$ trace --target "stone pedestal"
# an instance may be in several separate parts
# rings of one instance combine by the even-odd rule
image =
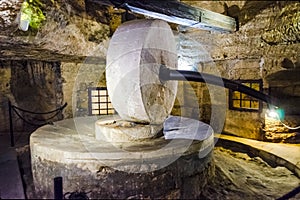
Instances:
[[[176,139],[177,140],[166,140],[162,137],[137,142],[123,143],[112,143],[95,140],[95,135],[94,124],[98,119],[94,117],[85,117],[60,121],[52,125],[46,125],[36,130],[31,136],[30,141],[32,164],[32,169],[35,188],[39,198],[53,198],[53,178],[59,176],[63,176],[63,193],[69,192],[80,191],[89,192],[89,198],[172,198],[197,198],[200,194],[202,189],[214,172],[214,166],[211,152],[199,158],[200,153],[210,147],[214,144],[213,136],[203,141],[196,141]],[[205,141],[206,145],[202,145]]]

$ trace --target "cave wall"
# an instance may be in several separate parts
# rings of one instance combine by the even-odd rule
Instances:
[[[75,0],[65,1],[53,1],[41,0],[39,8],[45,14],[45,20],[43,20],[40,27],[36,29],[29,27],[28,31],[23,31],[19,29],[21,5],[24,0],[15,0],[11,1],[6,1],[0,4],[0,49],[1,53],[0,60],[40,60],[68,62],[73,62],[75,63],[82,62],[89,56],[103,61],[106,54],[106,49],[98,46],[107,46],[107,39],[110,34],[109,21],[109,14],[106,7],[97,6],[97,11],[93,10],[94,3],[90,2],[85,5],[84,1],[79,2]]]
[[[17,107],[34,113],[28,113],[17,109],[12,110],[13,131],[24,131],[36,128],[41,124],[48,122],[47,118],[54,117],[49,121],[55,121],[63,118],[62,113],[58,113],[55,117],[55,113],[40,115],[35,113],[48,112],[56,109],[62,106],[63,102],[62,79],[60,69],[60,63],[43,61],[3,61],[1,64],[1,77],[0,82],[1,88],[1,95],[0,99],[1,103],[0,112],[2,113],[1,118],[0,132],[5,132],[9,131],[9,122],[8,101],[10,101],[12,105]],[[16,113],[15,110],[27,121],[22,120]]]
[[[69,104],[64,111],[64,118],[80,117],[89,116],[88,109],[88,87],[106,87],[105,72],[105,63],[96,62],[98,63],[62,63],[61,67],[62,75],[64,80],[63,87],[64,98]]]
[[[0,78],[1,76],[0,83],[0,132],[6,131],[9,130],[9,118],[8,103],[9,95],[11,94],[10,89],[11,72],[11,68],[5,63],[4,62],[0,62]]]
[[[238,30],[233,33],[223,34],[211,31],[206,31],[172,26],[179,42],[183,42],[184,49],[178,52],[179,57],[183,57],[190,62],[189,65],[199,71],[215,74],[233,80],[252,79],[256,80],[262,79],[264,93],[271,93],[285,101],[286,107],[294,112],[287,112],[287,122],[291,127],[299,124],[299,114],[297,105],[299,104],[299,87],[289,84],[299,81],[299,76],[292,80],[284,80],[288,86],[276,86],[277,79],[272,79],[275,73],[294,70],[296,74],[300,64],[299,51],[299,14],[300,6],[298,1],[205,1],[185,0],[181,2],[238,18]],[[64,117],[87,116],[87,88],[91,86],[105,86],[105,81],[102,75],[105,64],[105,59],[110,37],[118,24],[121,23],[122,13],[110,8],[98,6],[96,11],[92,2],[71,0],[53,3],[42,1],[48,5],[43,8],[46,15],[46,19],[42,27],[36,31],[23,32],[17,29],[17,16],[22,1],[15,0],[0,6],[0,11],[8,12],[1,15],[0,32],[1,55],[0,59],[4,62],[13,60],[21,62],[31,60],[36,60],[60,63],[60,69],[62,84],[62,99],[69,104],[64,111]],[[212,104],[219,109],[221,113],[226,113],[224,131],[230,134],[248,138],[265,139],[275,137],[280,138],[284,132],[295,136],[297,132],[284,129],[279,135],[274,131],[280,124],[266,122],[265,113],[268,105],[263,105],[261,112],[254,113],[229,110],[228,105],[228,91],[225,91],[225,103],[223,98],[215,100],[211,95],[213,91],[204,84],[187,83],[179,83],[178,96],[182,103],[177,102],[172,113],[187,116],[193,116],[198,115],[199,119],[208,123],[219,119],[212,114]],[[14,95],[11,91],[11,85],[7,85],[13,68],[1,65],[1,107],[5,107],[7,98],[13,99]],[[7,111],[2,108],[3,118]],[[2,127],[7,127],[7,123],[2,123]],[[195,94],[197,99],[191,99]],[[195,101],[200,105],[195,107]],[[184,34],[184,38],[179,37]]]
[[[84,81],[88,85],[96,86],[98,83],[89,83],[88,78],[92,76],[98,76],[97,65],[105,62],[106,51],[108,44],[108,38],[110,31],[107,12],[105,7],[99,7],[96,11],[93,9],[94,3],[89,1],[86,6],[84,1],[80,2],[74,1],[47,1],[41,0],[41,9],[46,17],[39,29],[35,30],[29,27],[28,31],[22,31],[18,29],[19,17],[21,6],[23,0],[14,0],[0,4],[0,73],[1,77],[0,82],[0,106],[1,120],[0,132],[9,132],[8,99],[12,104],[21,108],[35,112],[46,112],[57,108],[65,103],[69,103],[60,116],[52,119],[51,121],[73,117],[73,107],[75,114],[79,116],[87,115],[86,108],[82,109],[87,103],[87,86],[75,89],[74,96],[78,101],[72,101],[73,91],[77,75],[79,69],[87,75]],[[14,113],[14,131],[24,131],[33,128],[21,120]],[[34,124],[40,124],[39,120],[32,119]],[[29,118],[39,118],[37,115]],[[77,92],[81,95],[76,96]],[[74,107],[71,104],[75,102]],[[81,67],[84,65],[89,67]],[[43,118],[50,117],[48,115]]]
[[[277,96],[279,100],[285,116],[283,120],[286,126],[283,126],[283,124],[277,120],[266,116],[265,121],[265,132],[266,140],[273,141],[283,141],[295,143],[295,142],[299,142],[299,130],[297,133],[297,129],[291,129],[287,127],[297,127],[300,123],[300,119],[299,115],[300,111],[299,105],[300,101],[300,69],[298,61],[294,63],[285,59],[283,60],[282,65],[285,69],[269,75],[266,78],[269,84],[269,93],[272,95]]]
[[[299,112],[295,105],[299,105],[299,90],[295,89],[294,82],[299,82],[300,78],[298,74],[294,79],[286,78],[284,82],[289,88],[280,87],[276,89],[277,78],[270,81],[270,76],[281,71],[293,70],[297,73],[296,69],[298,65],[300,48],[299,41],[300,30],[299,23],[299,14],[300,6],[299,2],[286,2],[264,1],[260,2],[252,1],[219,1],[213,2],[191,1],[182,1],[195,6],[197,6],[221,13],[227,14],[238,19],[239,25],[239,30],[230,34],[222,34],[198,30],[187,30],[185,33],[186,36],[198,42],[210,52],[212,62],[199,63],[198,66],[199,71],[211,73],[217,68],[222,77],[234,80],[253,79],[262,79],[264,92],[268,94],[273,87],[272,95],[286,102],[285,105],[294,105],[293,112],[286,112],[287,123],[291,126],[296,126],[299,122]],[[285,141],[287,136],[282,133],[287,133],[294,136],[297,135],[297,131],[291,131],[284,128],[282,124],[266,122],[265,113],[268,105],[264,103],[262,111],[257,113],[249,112],[234,111],[227,108],[226,113],[226,119],[224,131],[231,134],[248,138],[269,140],[273,141],[270,136],[276,137],[276,141]],[[283,93],[287,93],[287,90],[291,90],[294,95],[286,96],[280,95],[279,90]],[[276,133],[278,126],[283,130],[280,134]],[[200,99],[205,97],[201,94]]]

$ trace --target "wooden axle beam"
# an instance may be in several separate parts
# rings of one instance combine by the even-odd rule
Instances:
[[[117,8],[125,9],[134,13],[141,14],[147,16],[164,20],[169,22],[200,29],[222,32],[228,33],[236,31],[237,26],[234,18],[221,14],[204,9],[200,8],[196,8],[186,4],[179,2],[175,0],[165,0],[163,1],[155,0],[106,0],[102,1],[98,0],[93,0],[100,4],[111,5]]]

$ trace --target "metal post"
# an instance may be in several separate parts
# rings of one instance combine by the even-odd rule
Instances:
[[[15,143],[14,138],[13,129],[12,114],[12,108],[11,103],[12,102],[8,101],[9,111],[9,117],[10,131],[10,135],[11,147],[14,147]]]
[[[54,199],[63,199],[63,184],[62,177],[55,177],[54,180]]]

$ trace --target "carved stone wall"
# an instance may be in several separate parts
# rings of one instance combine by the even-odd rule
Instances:
[[[183,2],[235,17],[239,20],[239,30],[230,34],[221,34],[217,33],[191,29],[186,31],[185,35],[201,44],[211,55],[212,61],[198,64],[198,70],[214,74],[213,69],[217,69],[219,74],[223,77],[234,80],[251,79],[255,80],[262,79],[263,83],[264,92],[268,93],[271,86],[267,77],[277,72],[291,68],[297,68],[299,61],[299,54],[300,50],[299,37],[300,33],[299,24],[299,2],[282,2],[268,1],[259,3],[248,1],[223,1],[213,2],[191,1],[183,1]],[[261,113],[256,113],[235,111],[227,109],[226,114],[226,121],[224,131],[242,137],[257,139],[265,139],[270,132],[265,124],[265,112],[268,104],[264,104],[264,108]],[[300,112],[294,110],[293,114],[287,112],[287,123],[296,127]],[[284,103],[286,108],[295,104],[300,104],[298,97],[299,91],[294,89],[293,95],[288,97],[290,103]],[[288,85],[294,85],[295,81],[300,81],[299,75],[294,81],[287,77],[285,83]],[[280,135],[276,134],[276,141],[280,141]],[[280,98],[279,93],[272,92],[275,96]],[[286,141],[286,135],[283,134],[281,139]],[[203,100],[207,94],[198,97]],[[290,131],[283,129],[288,134]],[[211,69],[212,63],[214,67]]]
[[[9,130],[9,120],[8,107],[8,103],[9,95],[11,94],[10,89],[11,69],[12,68],[8,67],[6,62],[1,62],[0,65],[0,132],[6,131]]]
[[[235,80],[244,79],[263,79],[264,92],[268,93],[270,89],[276,90],[278,95],[278,90],[290,90],[291,88],[284,89],[273,85],[267,78],[280,71],[290,70],[299,67],[300,59],[299,54],[300,50],[299,39],[299,15],[300,3],[296,1],[264,1],[260,2],[252,1],[203,1],[185,0],[181,2],[234,17],[238,20],[239,29],[235,32],[228,34],[221,34],[216,32],[191,29],[182,32],[195,42],[189,47],[194,50],[196,41],[209,53],[211,60],[193,60],[197,65],[199,71],[211,73],[218,72],[222,77]],[[95,1],[69,1],[56,2],[52,7],[50,1],[41,1],[49,5],[44,8],[46,19],[42,27],[37,31],[23,32],[17,29],[17,17],[22,1],[1,1],[0,11],[1,15],[0,26],[0,60],[4,61],[15,60],[45,60],[53,62],[63,62],[61,70],[64,81],[63,86],[63,93],[69,104],[65,112],[67,118],[72,116],[71,101],[76,102],[74,108],[80,116],[86,115],[86,99],[79,96],[86,96],[86,88],[90,85],[97,85],[97,83],[82,83],[77,98],[71,99],[75,82],[74,77],[80,68],[78,63],[89,64],[105,63],[106,51],[108,46],[112,28],[109,26],[111,17],[106,7],[99,7],[95,10]],[[253,113],[234,111],[227,109],[224,131],[235,135],[249,138],[262,139],[266,137],[267,128],[265,124],[265,112],[267,107],[265,103],[261,113]],[[201,120],[209,122],[212,115],[209,91],[206,86],[195,84],[194,88],[200,104],[199,111]],[[295,127],[300,113],[287,113],[288,124]],[[294,89],[291,97],[292,105],[299,104],[299,89]],[[189,108],[193,109],[193,106],[187,105],[189,101],[187,98],[184,104],[187,117]],[[177,90],[183,99],[186,94],[185,88]],[[180,109],[176,106],[172,113],[181,113]],[[3,96],[1,101],[2,108],[6,104]],[[9,68],[2,67],[1,71],[9,72]],[[89,73],[94,71],[87,68],[85,76]],[[221,102],[218,106],[222,107],[222,103],[228,104],[228,102]],[[1,87],[6,84],[3,78]],[[286,84],[294,82],[287,79]],[[173,25],[174,31],[177,27]]]
[[[44,14],[46,19],[42,23],[39,29],[35,30],[29,27],[28,31],[22,31],[18,29],[20,11],[22,2],[17,0],[9,1],[2,0],[0,7],[0,46],[1,52],[0,59],[13,60],[24,60],[28,59],[54,61],[81,62],[88,56],[91,56],[96,49],[98,52],[97,56],[93,55],[95,59],[101,59],[105,58],[105,49],[99,48],[99,44],[106,45],[108,37],[110,33],[106,9],[98,6],[98,12],[92,10],[93,3],[88,3],[87,6],[79,4],[77,1],[64,1],[60,2],[54,1],[41,1],[43,6],[40,7]]]
[[[89,2],[86,6],[84,2],[71,1],[56,2],[58,1],[41,1],[43,5],[41,8],[46,18],[42,25],[37,31],[30,28],[25,32],[18,29],[19,18],[22,1],[12,0],[14,1],[0,1],[0,56],[1,66],[0,70],[1,78],[0,82],[1,92],[0,103],[1,123],[0,132],[3,131],[7,132],[9,127],[8,112],[8,99],[15,105],[28,110],[41,112],[55,109],[67,101],[68,105],[64,110],[64,114],[66,118],[72,117],[72,97],[75,80],[77,76],[77,72],[81,64],[92,64],[97,65],[105,62],[106,51],[108,44],[108,37],[110,33],[106,8],[99,6],[97,11],[93,10],[94,2]],[[82,72],[86,71],[84,80],[89,80],[90,76],[100,76],[94,69],[89,68],[80,68]],[[23,131],[27,126],[14,115],[16,130]],[[82,104],[87,104],[87,90],[85,89],[81,96],[85,95],[78,103],[79,109]],[[87,115],[86,108],[84,113],[77,111],[82,115]],[[98,83],[91,83],[96,86]]]
[[[1,71],[0,69],[1,77],[0,83],[1,89],[1,95],[0,99],[1,103],[1,121],[0,132],[7,132],[9,129],[8,100],[13,105],[19,108],[32,112],[46,112],[54,110],[60,107],[64,102],[62,90],[62,79],[60,69],[60,64],[55,62],[37,61],[7,61],[1,63]],[[43,115],[33,114],[28,113],[17,110],[20,115],[29,122],[29,123],[23,121],[14,111],[12,112],[13,126],[15,131],[22,131],[38,127],[39,126],[34,126],[32,127],[30,123],[34,124],[38,125],[44,123],[44,120],[54,116],[55,113]],[[50,120],[62,119],[62,115],[60,114]]]
[[[67,118],[75,117],[88,116],[88,87],[106,87],[105,72],[105,63],[101,63],[62,63],[61,67],[63,80],[64,78],[63,89],[64,97],[65,101],[69,103],[64,112],[64,117]]]

